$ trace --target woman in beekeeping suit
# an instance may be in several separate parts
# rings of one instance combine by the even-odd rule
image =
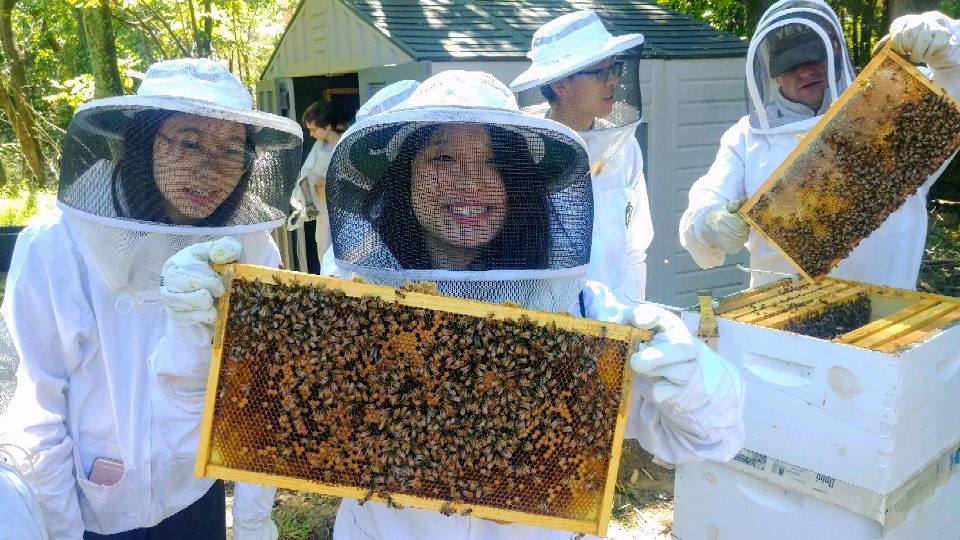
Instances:
[[[449,70],[428,79],[400,106],[359,121],[345,133],[334,153],[326,184],[337,276],[397,286],[408,280],[434,282],[442,294],[494,302],[512,301],[540,310],[565,311],[584,289],[584,312],[601,320],[629,323],[657,331],[654,339],[634,355],[630,363],[639,374],[627,432],[662,459],[675,463],[701,459],[730,460],[743,442],[741,381],[731,367],[691,337],[677,317],[648,304],[632,310],[618,302],[610,291],[598,283],[584,283],[590,255],[593,203],[585,147],[575,131],[555,122],[521,113],[511,92],[490,74]],[[392,508],[382,504],[345,499],[338,513],[334,535],[337,539],[402,538],[569,538],[572,534],[526,526],[503,525],[466,516],[445,516],[436,511]]]
[[[19,361],[17,390],[0,427],[7,440],[29,452],[21,467],[39,501],[53,538],[134,538],[225,537],[223,482],[194,477],[193,468],[209,358],[209,294],[176,295],[176,291],[201,282],[213,287],[206,261],[228,262],[242,255],[246,262],[278,267],[280,256],[267,231],[282,224],[302,147],[300,127],[286,119],[252,110],[251,97],[241,82],[218,63],[201,59],[164,61],[150,66],[136,96],[108,98],[86,103],[75,113],[63,143],[57,214],[24,230],[17,242],[1,313]],[[273,489],[237,484],[234,509],[234,538],[276,538],[276,528],[270,519]],[[179,251],[167,286],[180,304],[165,310],[160,298],[160,276],[165,261]]]
[[[587,144],[591,172],[594,204],[594,233],[588,278],[603,283],[612,289],[620,300],[636,302],[645,299],[646,253],[654,234],[643,170],[643,155],[634,134],[640,122],[641,102],[639,75],[635,69],[625,70],[627,66],[636,66],[636,62],[626,63],[617,57],[627,51],[639,49],[644,40],[643,34],[611,35],[594,11],[584,10],[561,16],[545,24],[534,34],[529,54],[533,64],[510,84],[511,89],[517,92],[519,101],[525,104],[546,100],[542,104],[528,106],[527,111],[556,121],[578,132]]]
[[[717,156],[710,170],[693,185],[689,195],[689,205],[680,222],[681,243],[703,269],[722,265],[726,254],[737,254],[745,245],[750,253],[751,285],[759,285],[795,270],[772,246],[753,232],[735,212],[743,201],[753,195],[798,144],[800,140],[855,78],[837,14],[822,0],[782,0],[771,6],[760,20],[749,47],[746,66],[748,114],[723,135]],[[939,171],[830,272],[842,278],[910,289],[915,288],[927,231],[926,193],[943,170]],[[914,62],[927,64],[933,71],[933,79],[954,97],[960,96],[960,49],[957,44],[957,23],[934,11],[921,15],[909,15],[896,19],[890,27],[894,50]]]

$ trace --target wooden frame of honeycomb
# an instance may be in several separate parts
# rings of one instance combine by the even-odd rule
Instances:
[[[763,327],[784,330],[885,353],[893,353],[924,341],[960,321],[960,299],[955,298],[825,277],[813,281],[784,279],[728,297],[720,301],[716,316]],[[848,309],[838,319],[832,320],[824,316],[837,309]],[[806,321],[812,324],[801,330],[798,326]],[[812,329],[818,325],[830,327]]]
[[[629,355],[636,343],[651,333],[628,326],[420,292],[255,266],[239,264],[223,268],[230,283],[219,305],[196,468],[197,475],[383,502],[395,507],[413,507],[604,536],[609,521],[632,382]]]
[[[888,46],[875,57],[789,155],[738,212],[754,230],[769,242],[806,278],[826,274],[860,242],[874,231],[960,147],[960,105]]]

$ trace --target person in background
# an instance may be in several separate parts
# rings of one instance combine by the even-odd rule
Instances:
[[[561,16],[545,24],[535,32],[529,54],[533,64],[509,85],[523,99],[525,93],[539,91],[546,100],[544,105],[527,108],[528,112],[548,118],[576,130],[586,143],[590,161],[594,207],[594,224],[589,279],[601,282],[613,289],[620,301],[636,303],[645,299],[646,253],[654,234],[644,174],[643,156],[635,134],[640,121],[639,79],[635,72],[623,78],[624,62],[617,56],[642,45],[645,37],[641,34],[611,35],[594,11],[583,10]]]
[[[838,17],[826,3],[819,0],[782,0],[769,8],[762,18],[751,41],[746,68],[748,114],[723,134],[715,161],[707,173],[691,187],[688,206],[679,223],[681,243],[702,269],[722,265],[726,255],[738,254],[745,244],[750,254],[751,286],[757,286],[796,271],[771,244],[752,231],[736,213],[742,203],[756,192],[855,78]],[[939,170],[833,269],[831,276],[907,289],[915,289],[925,245],[927,226],[926,194],[944,169]],[[955,97],[960,97],[960,54],[958,23],[937,12],[903,16],[891,23],[890,36],[894,50],[915,63],[926,63],[933,71],[932,79]]]
[[[301,123],[315,141],[301,167],[298,177],[297,185],[291,197],[291,204],[293,211],[288,219],[287,230],[298,231],[297,240],[297,249],[298,257],[305,271],[307,261],[305,237],[306,222],[315,221],[314,235],[317,247],[317,258],[322,257],[330,244],[329,222],[326,204],[325,188],[327,171],[333,151],[344,127],[336,118],[332,103],[325,101],[317,101],[307,107],[301,118]]]

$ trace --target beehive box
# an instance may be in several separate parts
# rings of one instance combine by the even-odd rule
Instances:
[[[796,468],[769,456],[761,456],[763,463],[756,462],[756,453],[742,452],[738,459],[749,453],[752,459],[746,465],[736,460],[725,464],[707,462],[684,464],[677,468],[674,504],[673,537],[678,540],[747,539],[806,540],[814,539],[883,540],[955,539],[960,531],[960,512],[956,511],[960,490],[960,474],[955,459],[939,463],[939,474],[928,475],[891,497],[878,497],[860,508],[870,507],[880,514],[869,517],[850,509],[858,497],[847,497],[838,483],[822,475],[808,483],[794,483],[791,478]],[[754,465],[766,467],[767,475],[745,472]],[[803,488],[814,484],[820,495]]]
[[[610,513],[632,378],[627,359],[634,344],[649,333],[624,326],[556,314],[239,264],[226,271],[233,279],[220,302],[196,474],[414,507],[604,536]]]
[[[888,493],[960,435],[960,299],[829,278],[818,278],[815,282],[783,280],[724,298],[717,309],[719,334],[718,352],[740,370],[746,384],[746,447],[880,494]]]
[[[960,106],[914,67],[887,48],[877,55],[786,159],[740,210],[742,217],[788,259],[804,277],[824,275],[875,230],[934,174],[960,146]]]

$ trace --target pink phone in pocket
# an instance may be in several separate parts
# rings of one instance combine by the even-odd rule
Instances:
[[[101,457],[95,460],[88,475],[88,479],[91,483],[103,486],[114,486],[122,477],[125,470],[123,463],[119,460]]]

